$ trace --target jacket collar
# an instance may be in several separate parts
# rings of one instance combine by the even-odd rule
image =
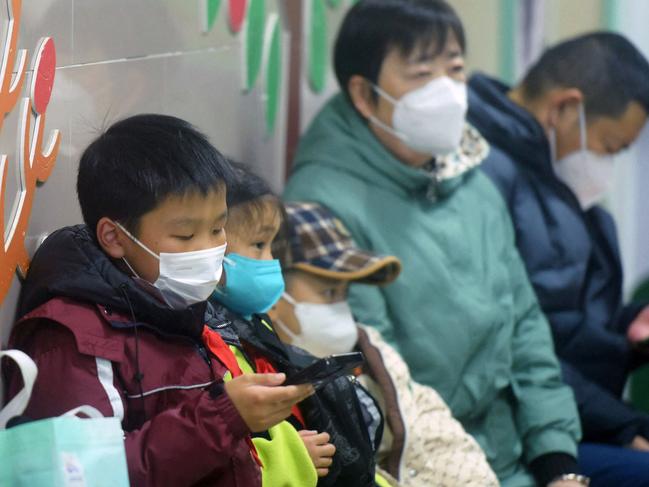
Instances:
[[[391,154],[375,136],[364,119],[358,114],[344,94],[339,93],[330,100],[314,121],[300,143],[295,163],[295,170],[299,171],[300,167],[315,162],[325,165],[341,172],[349,173],[376,186],[408,196],[418,192],[425,195],[432,184],[441,187],[438,175],[420,168],[414,168],[404,164]],[[471,145],[471,154],[463,154],[458,158],[465,162],[471,161],[471,169],[485,157],[487,144],[475,131],[472,136],[466,139],[467,145],[462,144],[461,151]],[[444,180],[457,179],[444,174]],[[461,178],[467,171],[456,176]],[[483,141],[479,144],[474,143],[479,139]],[[452,190],[458,185],[452,183]],[[447,158],[448,163],[452,158]]]
[[[465,125],[459,149],[452,153],[436,158],[426,169],[431,180],[427,192],[428,198],[434,201],[449,194],[461,184],[465,175],[480,165],[488,154],[489,147],[486,141],[477,130],[468,124]]]
[[[152,296],[144,290],[129,276],[120,270],[115,264],[100,248],[85,225],[76,225],[58,230],[50,235],[39,248],[35,254],[22,289],[18,310],[21,317],[54,297],[66,297],[81,301],[105,306],[129,317],[134,316],[135,319],[121,325],[124,327],[132,326],[137,322],[143,322],[165,334],[182,335],[195,339],[200,339],[203,325],[206,303],[199,303],[181,310],[172,309]]]
[[[270,318],[265,314],[254,314],[250,320],[245,319],[236,313],[226,308],[214,299],[209,299],[206,315],[206,325],[218,332],[226,343],[240,346],[240,342],[244,342],[261,351],[277,365],[281,371],[292,372],[313,362],[315,358],[306,352],[281,342],[274,329]]]
[[[483,135],[489,142],[507,153],[515,160],[524,161],[529,170],[554,176],[548,139],[543,128],[532,114],[509,99],[508,94],[511,88],[507,85],[497,80],[481,74],[475,74],[469,81],[469,110],[468,119]]]

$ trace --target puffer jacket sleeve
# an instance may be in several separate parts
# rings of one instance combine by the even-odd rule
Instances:
[[[206,391],[192,399],[168,409],[145,422],[141,428],[125,434],[125,445],[130,481],[132,486],[190,486],[209,476],[213,472],[227,468],[230,463],[239,464],[246,468],[250,467],[250,451],[245,439],[249,434],[249,430],[225,392],[214,398]],[[72,333],[60,325],[43,320],[37,331],[21,348],[33,358],[38,368],[38,377],[25,415],[32,419],[54,417],[80,405],[94,406],[105,416],[127,417],[129,412],[126,401],[110,362],[105,363],[95,357],[79,353]],[[20,377],[14,374],[8,377],[9,398],[23,386]],[[107,383],[110,376],[114,378]]]
[[[528,464],[542,455],[550,453],[563,453],[576,457],[577,445],[581,435],[579,418],[573,392],[562,380],[560,366],[554,351],[554,347],[549,325],[539,306],[520,257],[513,243],[513,235],[511,235],[511,248],[507,257],[514,300],[515,326],[512,339],[512,387],[517,403],[515,417],[518,428],[524,443],[524,456]]]

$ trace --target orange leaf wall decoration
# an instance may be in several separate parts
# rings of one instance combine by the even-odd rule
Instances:
[[[5,154],[0,155],[0,223],[3,230],[0,234],[0,302],[4,299],[11,285],[16,268],[24,278],[29,266],[29,257],[24,244],[32,209],[37,185],[46,181],[52,171],[60,145],[61,135],[57,129],[51,132],[45,149],[43,148],[46,113],[54,80],[56,57],[52,38],[42,38],[35,50],[32,64],[29,97],[19,98],[25,80],[27,51],[17,49],[17,44],[22,0],[6,0],[9,13],[0,69],[0,130],[6,117],[19,101],[18,144],[16,155],[18,189],[9,218],[5,221],[6,192],[9,157]]]

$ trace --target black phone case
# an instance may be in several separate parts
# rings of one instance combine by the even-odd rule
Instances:
[[[295,385],[307,383],[311,383],[315,386],[320,386],[333,379],[350,371],[356,367],[362,365],[364,358],[362,352],[352,352],[352,353],[333,355],[326,357],[320,359],[298,372],[288,377],[283,385]]]

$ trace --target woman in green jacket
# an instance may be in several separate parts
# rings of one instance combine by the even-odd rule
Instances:
[[[343,23],[336,43],[335,68],[342,91],[323,108],[301,141],[286,193],[287,199],[316,201],[328,207],[344,222],[359,246],[399,257],[404,267],[400,278],[388,288],[357,285],[352,288],[351,303],[358,320],[376,327],[400,352],[407,362],[416,381],[436,388],[455,415],[480,444],[504,487],[583,486],[587,480],[577,475],[576,444],[581,431],[572,392],[563,384],[548,325],[540,309],[516,249],[509,215],[498,191],[482,173],[474,169],[487,154],[487,144],[475,130],[465,125],[466,93],[463,59],[464,39],[461,23],[453,10],[441,0],[361,0],[351,9]]]

